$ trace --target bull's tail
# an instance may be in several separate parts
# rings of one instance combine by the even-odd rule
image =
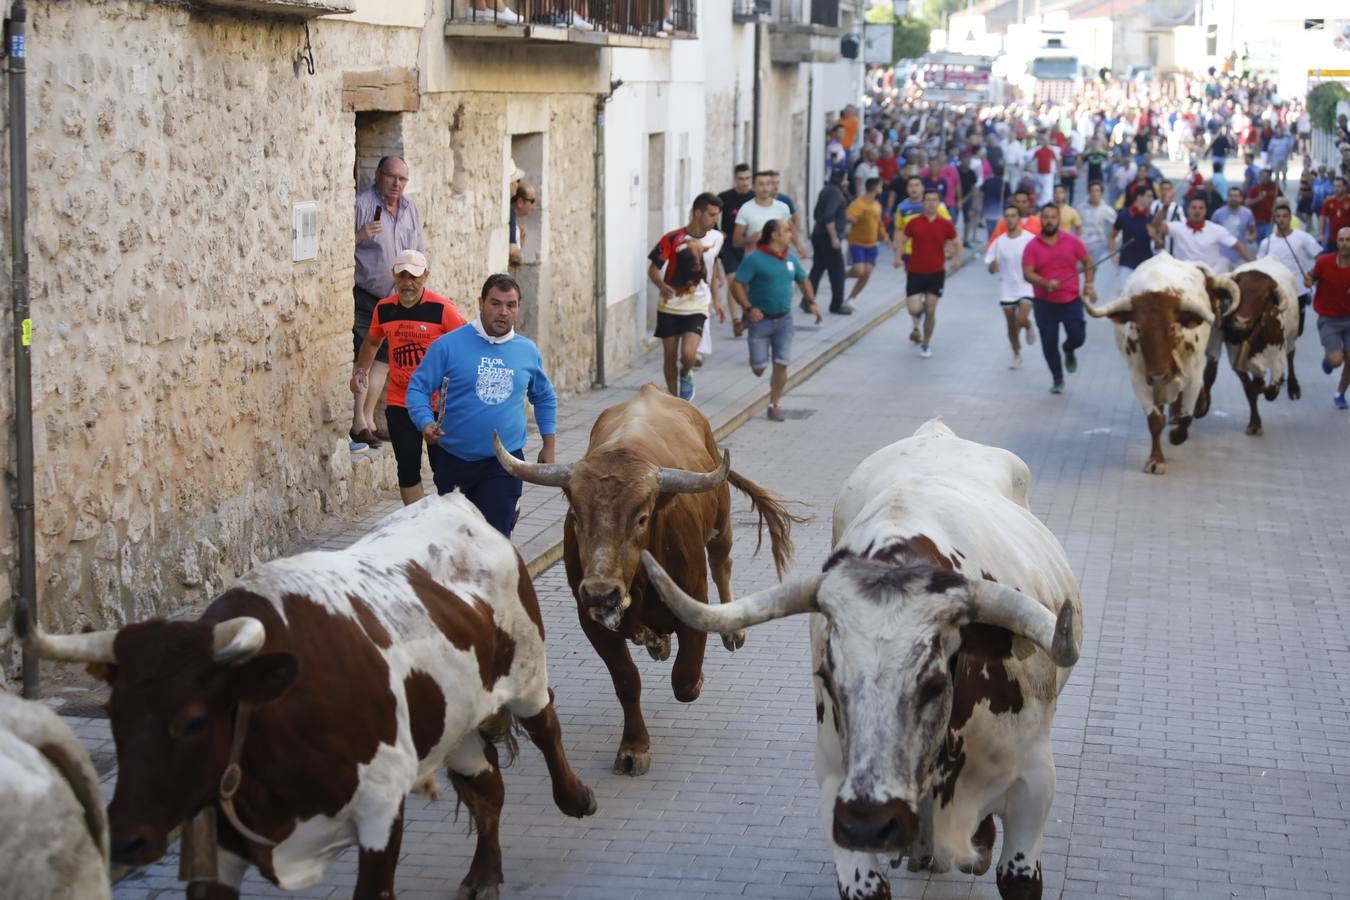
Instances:
[[[767,525],[777,574],[780,580],[784,577],[795,551],[791,533],[791,524],[806,522],[808,517],[795,515],[789,512],[781,501],[768,491],[733,470],[727,475],[730,483],[750,498],[752,506],[759,516],[755,553],[761,550],[765,526]]]

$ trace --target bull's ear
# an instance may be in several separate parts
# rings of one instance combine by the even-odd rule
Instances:
[[[236,700],[254,705],[262,705],[280,697],[293,685],[300,673],[299,659],[291,653],[280,652],[257,656],[236,667],[230,677],[231,690]]]
[[[96,662],[86,664],[86,671],[93,677],[98,680],[110,685],[114,682],[118,668],[115,664]]]

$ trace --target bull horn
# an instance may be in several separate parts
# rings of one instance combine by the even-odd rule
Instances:
[[[1103,307],[1097,307],[1089,301],[1086,297],[1081,297],[1082,301],[1086,310],[1090,316],[1099,318],[1108,316],[1115,312],[1131,308],[1131,298],[1127,297],[1123,297],[1109,303]]]
[[[494,448],[497,460],[510,475],[524,482],[553,487],[566,488],[570,479],[572,465],[556,464],[528,463],[510,454],[501,442],[498,434],[494,429],[493,436]]]
[[[726,480],[730,471],[730,450],[724,450],[722,461],[718,468],[710,472],[700,473],[681,469],[667,468],[660,468],[657,474],[659,493],[698,493],[713,490],[721,486]]]
[[[266,636],[265,628],[258,619],[250,617],[236,617],[217,624],[213,627],[213,660],[218,663],[227,664],[242,663],[257,653],[263,646]]]
[[[1079,649],[1073,633],[1075,615],[1072,604],[1066,601],[1062,605],[1057,616],[1035,599],[1015,589],[986,580],[971,583],[971,621],[1004,628],[1035,643],[1060,667],[1072,667],[1078,661]]]
[[[87,663],[105,663],[112,664],[116,662],[113,646],[117,631],[109,630],[73,635],[48,635],[32,617],[28,601],[21,597],[16,604],[13,616],[14,630],[24,649],[38,657],[57,661]]]
[[[648,551],[643,550],[642,559],[649,578],[661,599],[684,624],[707,633],[728,633],[776,619],[800,613],[820,611],[815,596],[823,574],[792,580],[731,602],[714,606],[693,599],[677,585]]]
[[[1227,275],[1215,273],[1211,270],[1201,266],[1205,276],[1207,292],[1213,291],[1227,297],[1227,305],[1220,309],[1219,318],[1226,317],[1236,311],[1240,305],[1241,289],[1233,278]]]

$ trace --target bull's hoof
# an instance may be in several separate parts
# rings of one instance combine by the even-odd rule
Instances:
[[[742,629],[729,633],[725,633],[721,635],[722,642],[725,648],[730,652],[734,652],[739,649],[744,645],[746,638],[746,631]]]
[[[703,675],[701,673],[697,680],[693,685],[687,686],[673,685],[673,692],[676,699],[681,702],[688,703],[695,701],[700,696],[704,681]]]
[[[474,885],[462,883],[456,895],[456,900],[500,900],[500,883],[496,884]]]
[[[657,661],[664,661],[668,659],[671,653],[671,635],[653,635],[653,638],[644,643],[651,658]]]
[[[907,869],[911,872],[918,872],[926,870],[933,864],[934,858],[930,855],[909,856],[907,863]]]
[[[619,749],[613,768],[614,773],[636,777],[646,774],[650,766],[651,758],[649,750]]]
[[[1282,385],[1278,383],[1269,386],[1264,390],[1263,395],[1267,401],[1274,401],[1278,398]]]
[[[1188,439],[1189,435],[1188,427],[1175,427],[1170,430],[1168,436],[1169,442],[1175,446],[1183,444]]]
[[[434,772],[419,779],[411,788],[411,793],[418,795],[424,796],[433,801],[439,800],[441,793],[440,785]]]
[[[1197,400],[1193,414],[1196,419],[1203,418],[1207,415],[1210,407],[1210,396],[1208,390],[1202,390]]]
[[[1246,434],[1250,436],[1263,436],[1263,431],[1262,424],[1258,422],[1249,424],[1246,429]]]
[[[884,874],[871,870],[864,872],[854,870],[850,881],[837,880],[838,893],[841,900],[891,900],[892,896],[888,880]]]
[[[1161,475],[1166,473],[1166,465],[1164,460],[1150,458],[1145,464],[1143,470],[1145,473]]]
[[[1297,400],[1301,398],[1301,389],[1298,383],[1291,379],[1287,386],[1287,392],[1290,400]]]
[[[588,787],[578,782],[572,793],[564,795],[555,795],[555,804],[562,813],[572,818],[583,818],[594,814],[597,809],[597,803],[593,791]]]

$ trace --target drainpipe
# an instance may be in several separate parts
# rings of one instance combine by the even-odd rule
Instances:
[[[602,389],[606,386],[605,363],[605,349],[607,324],[606,228],[605,153],[605,106],[622,83],[622,79],[613,79],[607,93],[597,95],[595,100],[594,167],[596,223],[594,266],[595,292],[594,296],[595,324],[595,349],[593,389]]]
[[[39,613],[36,583],[31,372],[32,323],[30,315],[27,233],[28,208],[27,203],[26,65],[26,5],[24,0],[14,0],[8,24],[8,76],[10,120],[10,195],[12,270],[11,276],[14,367],[14,416],[17,474],[12,505],[17,523],[19,574],[19,591],[15,601],[26,601],[35,622]],[[24,651],[22,668],[23,696],[37,699],[39,684],[39,660],[34,654]]]
[[[812,151],[815,125],[813,116],[814,84],[814,62],[808,65],[808,86],[806,116],[805,179],[805,196],[799,199],[802,210],[803,231],[810,235],[814,224],[812,220],[813,206],[812,199],[815,195],[812,188],[813,178]]]
[[[752,130],[753,135],[752,158],[752,172],[760,171],[762,81],[761,76],[761,37],[764,25],[756,20],[754,27],[753,55],[754,59],[752,102],[752,115],[753,119]]]

